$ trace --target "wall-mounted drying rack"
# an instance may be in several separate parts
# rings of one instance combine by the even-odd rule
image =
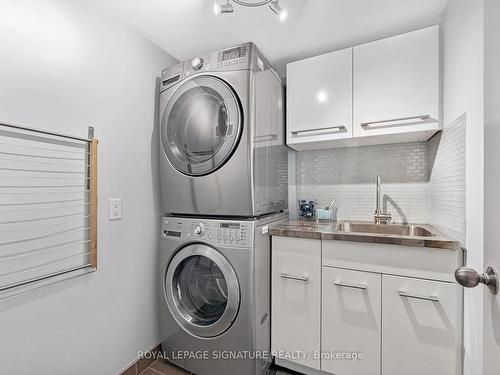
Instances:
[[[0,299],[31,290],[53,282],[81,275],[97,269],[97,141],[94,137],[94,129],[89,126],[87,138],[0,122]]]

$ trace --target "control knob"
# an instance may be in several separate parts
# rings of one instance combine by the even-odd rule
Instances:
[[[199,57],[195,58],[194,58],[191,63],[192,67],[194,70],[198,70],[202,67],[203,63],[204,62],[202,58],[197,58]]]
[[[194,234],[199,235],[197,236],[202,236],[204,234],[205,230],[204,226],[201,222],[200,224],[196,225],[194,229]]]

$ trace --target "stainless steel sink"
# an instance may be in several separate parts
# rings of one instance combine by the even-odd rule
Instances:
[[[347,222],[338,224],[337,229],[339,232],[352,233],[367,233],[393,235],[413,236],[424,237],[431,237],[435,235],[428,230],[422,227],[413,225],[391,224],[383,224],[361,223],[353,223]]]

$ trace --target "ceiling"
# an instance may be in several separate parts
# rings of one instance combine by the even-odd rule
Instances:
[[[97,4],[116,16],[179,60],[190,59],[202,53],[224,48],[244,42],[253,41],[283,76],[287,62],[355,45],[439,23],[448,0],[280,0],[280,6],[288,11],[288,18],[283,22],[271,11],[267,7],[255,8],[244,8],[234,3],[234,14],[216,16],[213,11],[214,0],[97,0]],[[220,3],[226,0],[216,0]]]

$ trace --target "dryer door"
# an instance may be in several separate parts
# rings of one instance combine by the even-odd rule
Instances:
[[[191,334],[201,337],[212,337],[220,335],[230,327],[236,318],[240,302],[240,290],[237,277],[231,265],[223,255],[213,248],[204,244],[191,244],[178,251],[167,268],[164,289],[169,309],[178,324]]]
[[[172,165],[181,173],[192,176],[199,176],[209,174],[221,167],[230,157],[238,144],[243,124],[240,104],[232,88],[224,81],[216,77],[208,75],[199,75],[185,81],[177,88],[167,103],[163,116],[161,126],[161,140],[164,152]]]

